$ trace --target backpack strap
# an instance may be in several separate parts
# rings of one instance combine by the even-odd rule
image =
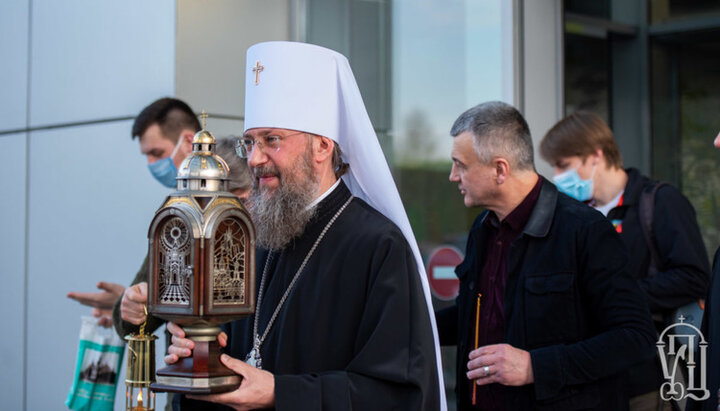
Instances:
[[[658,272],[661,264],[661,260],[659,254],[656,243],[652,224],[654,216],[655,199],[658,189],[669,184],[664,182],[655,182],[652,186],[646,187],[641,193],[639,204],[639,216],[641,228],[647,245],[650,252],[651,259],[648,271],[649,276],[653,275]]]

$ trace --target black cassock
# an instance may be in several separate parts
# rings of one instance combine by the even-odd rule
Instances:
[[[277,410],[437,410],[440,406],[436,356],[428,310],[412,251],[398,227],[362,200],[355,198],[333,224],[308,262],[278,316],[260,350],[263,368],[275,374],[275,402]],[[351,195],[342,181],[317,207],[316,213],[301,236],[281,251],[274,252],[267,274],[264,296],[260,308],[258,333],[262,335],[280,299],[317,238],[330,220]],[[227,354],[243,360],[252,348],[253,317],[223,326],[229,337]],[[267,250],[258,249],[257,280],[258,288],[268,255]],[[183,409],[213,409],[207,403],[191,408],[191,402],[183,399]]]

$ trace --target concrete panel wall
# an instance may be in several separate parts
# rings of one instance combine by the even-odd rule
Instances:
[[[161,94],[172,94],[174,78],[172,70],[174,62],[174,27],[175,21],[174,2],[170,0],[152,1],[133,0],[120,2],[71,0],[58,2],[53,0],[32,0],[32,63],[31,67],[30,118],[33,126],[136,114],[135,110]]]
[[[29,35],[28,31],[29,21],[29,10],[30,0],[7,0],[0,3],[0,50],[2,50],[2,64],[0,64],[0,90],[2,90],[2,98],[0,98],[0,130],[16,129],[24,127],[27,111],[27,88],[28,54]]]
[[[0,281],[4,284],[0,288],[0,311],[3,315],[3,337],[0,341],[0,386],[0,408],[20,410],[23,406],[23,388],[25,348],[23,342],[25,331],[24,311],[25,303],[25,267],[26,175],[26,133],[0,134],[0,173],[4,176],[0,180],[0,224],[2,234],[0,238]],[[0,67],[0,130],[20,129],[25,126],[27,114],[27,89],[29,0],[10,0],[0,2],[0,48],[3,54],[3,62]]]
[[[168,192],[154,181],[147,171],[144,160],[138,153],[138,143],[128,138],[131,121],[67,128],[32,133],[30,138],[28,254],[27,300],[28,304],[27,319],[28,328],[26,344],[28,353],[26,387],[28,394],[27,409],[60,409],[71,385],[75,367],[81,315],[89,315],[89,309],[65,297],[68,291],[93,291],[98,279],[127,285],[139,267],[147,249],[147,228],[155,210]],[[52,385],[32,383],[44,380],[53,381]],[[123,382],[117,385],[124,392]]]
[[[21,410],[23,402],[23,392],[25,345],[23,344],[25,331],[25,246],[26,234],[25,230],[26,214],[26,167],[25,146],[27,137],[25,133],[0,136],[0,174],[5,177],[0,179],[0,191],[2,199],[0,203],[0,224],[2,234],[0,236],[0,280],[3,284],[0,288],[0,311],[2,318],[3,337],[0,341],[0,379],[0,409]]]
[[[93,291],[99,279],[128,285],[141,263],[147,248],[146,230],[154,211],[168,192],[151,178],[136,141],[130,140],[131,117],[154,98],[174,94],[176,9],[174,0],[109,2],[30,0],[0,1],[0,51],[4,58],[0,70],[0,176],[0,224],[2,231],[0,238],[0,313],[4,339],[0,343],[0,410],[62,410],[73,379],[81,315],[89,315],[91,310],[66,298],[67,291]],[[120,377],[117,410],[124,409],[124,370]],[[158,360],[162,356],[164,343],[159,341]]]

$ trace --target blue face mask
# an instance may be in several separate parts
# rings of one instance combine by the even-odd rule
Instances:
[[[592,175],[594,175],[595,167],[593,167],[593,171],[590,179],[586,180],[582,180],[577,172],[577,169],[568,170],[553,177],[553,181],[561,192],[579,201],[587,201],[592,199],[594,187],[593,182]]]
[[[181,136],[173,151],[169,157],[161,159],[151,164],[147,164],[151,173],[156,180],[168,188],[176,188],[177,169],[174,164],[173,159],[183,141]]]

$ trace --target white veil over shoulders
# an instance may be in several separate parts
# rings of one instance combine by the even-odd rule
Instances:
[[[268,127],[302,131],[327,137],[337,142],[343,151],[343,160],[351,166],[343,179],[353,195],[362,199],[395,223],[401,229],[415,256],[434,336],[439,384],[440,410],[447,409],[438,335],[427,277],[417,243],[386,160],[367,112],[347,58],[340,53],[315,45],[293,42],[275,41],[256,44],[247,50],[245,92],[245,131],[253,128]]]

